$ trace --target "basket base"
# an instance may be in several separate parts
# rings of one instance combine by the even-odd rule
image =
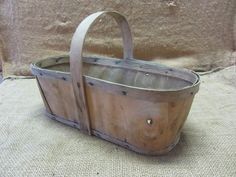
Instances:
[[[178,143],[180,138],[180,133],[178,133],[175,139],[167,148],[157,151],[153,152],[149,152],[142,150],[139,148],[128,143],[112,137],[108,135],[93,129],[91,130],[93,135],[100,138],[108,141],[123,147],[125,148],[141,154],[148,155],[163,155],[167,153],[173,149]],[[52,114],[46,111],[46,115],[50,118],[57,121],[72,127],[75,128],[80,129],[80,125],[78,122],[74,122],[58,116]]]

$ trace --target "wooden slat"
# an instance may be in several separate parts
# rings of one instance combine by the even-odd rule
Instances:
[[[75,102],[75,98],[73,92],[72,83],[61,80],[52,79],[40,77],[39,80],[40,85],[42,89],[47,100],[47,102],[51,110],[52,114],[62,117],[66,117],[67,119],[72,121],[79,122],[79,115],[77,115],[77,109],[78,109]]]

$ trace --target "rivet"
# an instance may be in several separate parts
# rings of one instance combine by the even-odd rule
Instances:
[[[101,135],[97,133],[96,134],[97,137],[101,137]]]
[[[189,94],[193,95],[193,92],[192,92]]]
[[[149,74],[147,73],[144,75],[149,76]]]
[[[57,58],[56,61],[56,63],[60,61],[58,60],[61,60],[61,58]]]
[[[92,86],[95,85],[91,82],[87,83]]]
[[[66,80],[66,78],[64,77],[61,78],[64,80]]]
[[[125,144],[124,147],[128,149],[129,149],[129,145]]]
[[[153,122],[152,119],[147,119],[146,121],[148,125],[152,125]]]
[[[121,61],[115,61],[115,64],[117,64],[121,63]]]
[[[127,92],[126,91],[122,91],[122,92],[123,95],[127,95]]]

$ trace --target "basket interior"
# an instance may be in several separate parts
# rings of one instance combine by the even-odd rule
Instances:
[[[111,66],[108,64],[105,66],[101,64],[95,64],[94,60],[90,58],[91,59],[84,59],[83,67],[85,75],[96,78],[116,83],[137,87],[153,89],[166,90],[172,90],[179,89],[192,86],[198,81],[198,76],[192,72],[183,70],[175,69],[171,69],[165,66],[159,66],[151,64],[150,66],[146,65],[147,69],[143,69],[142,71],[130,68],[124,68],[124,63],[120,62],[118,66]],[[52,71],[59,71],[59,74],[63,72],[69,74],[70,70],[69,59],[68,57],[64,57],[57,60],[54,58],[41,61],[41,63],[37,63],[36,66],[45,69]],[[155,69],[160,72],[150,72],[150,67]],[[108,59],[104,59],[103,63],[111,62],[112,60]],[[135,62],[137,63],[137,59]]]

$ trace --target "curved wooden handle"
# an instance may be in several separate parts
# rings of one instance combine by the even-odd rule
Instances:
[[[86,99],[83,77],[82,60],[83,55],[83,48],[85,40],[86,35],[89,29],[98,19],[101,15],[106,14],[112,16],[116,21],[121,29],[123,41],[124,50],[123,53],[123,58],[126,59],[132,59],[133,57],[133,48],[131,32],[128,23],[125,18],[125,17],[116,12],[105,11],[101,11],[90,15],[83,20],[79,25],[76,30],[72,38],[70,50],[70,70],[72,77],[73,88],[78,108],[78,116],[80,120],[81,130],[90,134],[91,134],[90,125],[89,114],[87,106]]]

